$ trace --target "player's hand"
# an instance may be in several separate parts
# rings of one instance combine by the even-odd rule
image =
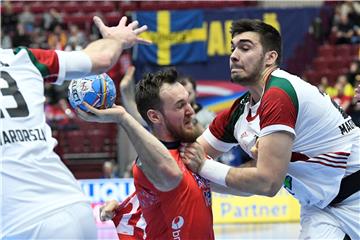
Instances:
[[[100,211],[99,216],[100,216],[100,220],[103,221],[111,220],[114,216],[116,212],[116,210],[119,205],[119,203],[115,200],[111,200],[104,203],[106,204],[100,207]]]
[[[198,173],[200,170],[205,160],[206,160],[206,156],[205,152],[203,148],[198,142],[194,142],[194,143],[183,144],[181,148],[180,149],[180,155],[185,165],[192,171],[196,173]]]
[[[124,94],[131,92],[133,89],[131,88],[133,80],[134,80],[135,67],[130,65],[126,72],[121,81],[120,80],[120,85],[119,85],[121,93]]]
[[[85,102],[83,104],[90,112],[90,113],[83,111],[79,108],[76,109],[77,115],[82,119],[89,122],[100,122],[107,123],[112,122],[117,123],[121,121],[123,116],[127,113],[125,109],[121,106],[116,105],[114,104],[111,108],[103,109],[97,109],[93,107]]]
[[[359,105],[360,103],[360,83],[356,89],[355,88],[355,93],[356,93],[354,97],[356,98],[356,101]]]
[[[138,21],[134,21],[126,26],[127,18],[125,15],[120,20],[118,25],[113,27],[109,27],[105,25],[101,19],[97,15],[93,19],[95,24],[98,28],[103,38],[109,38],[114,39],[118,41],[122,41],[124,49],[130,48],[137,44],[151,44],[151,41],[146,40],[142,38],[138,37],[138,35],[146,31],[148,27],[145,25],[138,27],[139,24]]]

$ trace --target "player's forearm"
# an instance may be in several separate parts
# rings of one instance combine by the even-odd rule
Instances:
[[[235,189],[224,186],[211,182],[210,183],[211,191],[218,192],[216,193],[229,194],[239,196],[247,197],[248,196],[252,196],[253,194],[245,192],[240,191]]]
[[[144,128],[127,112],[120,120],[121,125],[125,130],[139,156],[141,163],[141,168],[146,176],[159,190],[166,191],[174,188],[180,181],[182,177],[182,173],[169,151],[158,139]]]
[[[246,192],[258,195],[273,196],[279,191],[283,183],[278,181],[270,174],[265,174],[260,172],[258,168],[252,167],[248,168],[231,168],[228,173],[226,177],[225,181],[228,187],[233,188],[239,191]]]
[[[256,167],[256,160],[252,159],[244,163],[237,167],[243,168],[250,167]]]
[[[121,88],[120,90],[121,92],[121,98],[122,104],[129,114],[131,114],[138,122],[144,126],[146,125],[146,124],[145,120],[141,117],[140,113],[138,112],[135,100],[135,95],[133,89],[126,89],[126,90]]]
[[[97,74],[105,72],[111,68],[115,64],[119,57],[122,52],[124,43],[123,41],[119,41],[112,39],[101,39],[96,41],[89,44],[83,51],[90,57],[92,64],[91,72],[94,74]]]

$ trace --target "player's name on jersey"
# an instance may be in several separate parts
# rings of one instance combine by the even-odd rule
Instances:
[[[356,126],[354,122],[353,123],[352,119],[350,119],[348,120],[339,126],[339,128],[341,132],[342,136],[343,135],[350,132],[352,130],[356,128]]]
[[[10,130],[3,131],[1,132],[0,141],[0,146],[2,145],[20,142],[25,142],[42,141],[46,141],[46,138],[43,130],[41,129],[12,129]]]

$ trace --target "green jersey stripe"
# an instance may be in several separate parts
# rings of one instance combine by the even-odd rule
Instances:
[[[273,76],[269,79],[265,89],[265,92],[272,87],[276,87],[286,92],[286,93],[290,98],[292,102],[295,107],[297,114],[298,112],[299,105],[298,100],[298,98],[295,90],[291,83],[287,79]]]
[[[24,47],[18,47],[13,50],[15,55],[23,49],[25,49],[27,52],[30,58],[30,59],[35,66],[40,72],[43,78],[45,78],[50,75],[50,73],[48,67],[44,64],[40,63],[29,49]]]

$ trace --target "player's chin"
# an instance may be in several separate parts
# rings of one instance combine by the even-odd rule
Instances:
[[[231,81],[234,83],[247,84],[248,80],[248,78],[245,74],[241,74],[237,73],[235,74],[231,74]]]

